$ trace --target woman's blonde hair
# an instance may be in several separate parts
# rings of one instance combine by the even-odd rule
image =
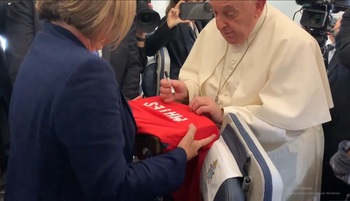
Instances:
[[[106,39],[105,44],[111,44],[116,47],[128,32],[134,19],[136,11],[136,0],[91,0],[93,1],[85,0],[37,0],[36,7],[40,19],[51,21],[62,21],[74,27],[84,35],[93,41]]]

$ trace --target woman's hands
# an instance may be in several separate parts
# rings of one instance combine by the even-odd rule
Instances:
[[[178,146],[179,147],[183,148],[186,153],[188,161],[195,157],[198,153],[198,150],[204,146],[205,146],[214,140],[215,136],[215,134],[214,134],[209,137],[205,138],[201,140],[194,140],[194,137],[197,129],[196,128],[193,124],[190,124],[189,127],[187,134],[185,135],[179,143]]]

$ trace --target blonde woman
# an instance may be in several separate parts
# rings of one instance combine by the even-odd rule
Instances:
[[[196,155],[198,149],[211,141],[213,137],[198,141],[192,141],[196,129],[191,125],[188,133],[174,151],[136,163],[132,163],[134,147],[135,123],[127,103],[120,91],[111,66],[101,58],[91,53],[109,44],[117,46],[129,30],[135,14],[135,1],[112,0],[108,1],[45,0],[37,1],[36,5],[40,18],[45,20],[44,31],[37,34],[20,68],[16,81],[11,102],[10,115],[11,146],[5,199],[9,201],[15,200],[36,201],[67,201],[148,200],[176,189],[183,180],[187,161]]]

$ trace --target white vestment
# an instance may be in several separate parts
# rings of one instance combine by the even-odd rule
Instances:
[[[267,4],[262,14],[246,43],[238,46],[228,44],[217,29],[215,19],[210,22],[201,32],[180,72],[179,79],[185,81],[188,88],[190,101],[197,96],[208,96],[214,99],[218,94],[218,102],[226,113],[237,113],[241,114],[268,153],[283,178],[284,189],[283,200],[297,201],[312,200],[318,200],[320,193],[324,139],[321,124],[330,120],[329,108],[333,106],[329,85],[320,48],[314,38],[275,8]]]

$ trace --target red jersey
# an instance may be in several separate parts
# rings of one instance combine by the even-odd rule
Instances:
[[[166,103],[161,100],[160,97],[151,97],[128,102],[131,108],[136,122],[138,134],[150,134],[158,137],[165,146],[165,152],[176,148],[181,139],[184,137],[188,130],[190,122],[196,126],[197,130],[194,139],[199,140],[210,136],[213,134],[219,135],[219,130],[215,124],[209,119],[207,117],[198,115],[191,111],[189,107],[186,105],[174,102],[170,103]],[[211,142],[210,144],[200,149],[198,155],[190,161],[188,162],[187,167],[185,181],[177,192],[174,193],[175,201],[197,201],[201,200],[201,193],[199,187],[199,181],[201,169],[203,162],[208,150],[212,144]]]

